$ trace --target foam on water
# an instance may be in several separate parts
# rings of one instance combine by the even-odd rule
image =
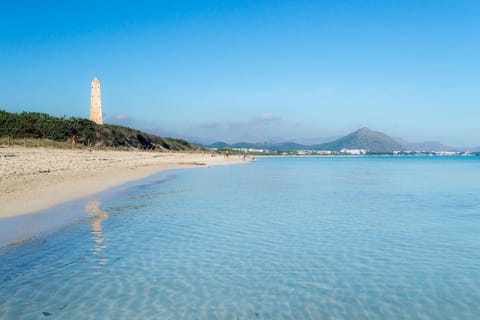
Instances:
[[[480,161],[476,158],[465,158],[322,157],[318,158],[268,158],[246,165],[172,171],[91,199],[82,208],[88,218],[46,235],[0,250],[0,319],[36,319],[45,317],[63,319],[257,319],[472,319],[480,314],[480,198]]]

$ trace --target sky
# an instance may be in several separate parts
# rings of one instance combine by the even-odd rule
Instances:
[[[363,126],[412,142],[436,141],[455,146],[479,146],[480,139],[480,0],[395,1],[391,0],[313,1],[238,1],[234,0],[212,1],[193,0],[151,1],[12,1],[0,0],[0,108],[10,112],[43,112],[58,116],[89,117],[90,81],[96,76],[101,80],[103,112],[106,122],[127,125],[168,135],[177,135],[205,140],[240,141],[292,140],[315,143],[342,136]]]

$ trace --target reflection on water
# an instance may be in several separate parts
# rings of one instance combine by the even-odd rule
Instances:
[[[93,255],[97,255],[107,246],[104,244],[105,238],[103,232],[103,227],[102,222],[108,218],[108,214],[99,209],[100,202],[94,201],[95,202],[88,203],[84,210],[92,217],[91,224],[91,233],[93,237],[95,243],[91,251]],[[104,258],[98,258],[98,265],[93,268],[98,269],[109,261],[105,258]],[[101,274],[101,272],[94,272],[94,274]]]
[[[343,157],[260,158],[252,165],[219,167],[195,170],[184,170],[167,184],[128,189],[97,196],[98,203],[81,202],[80,212],[83,219],[88,212],[88,219],[25,243],[0,250],[0,319],[104,319],[433,319],[478,319],[480,284],[480,188],[475,187],[480,179],[480,158],[377,157],[345,158]],[[73,211],[57,209],[57,216]]]

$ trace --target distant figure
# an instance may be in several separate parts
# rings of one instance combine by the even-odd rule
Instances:
[[[73,135],[72,138],[72,150],[76,148],[76,135]]]
[[[229,152],[228,148],[225,152],[225,157],[228,158],[229,156]]]

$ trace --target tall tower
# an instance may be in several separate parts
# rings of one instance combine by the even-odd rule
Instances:
[[[100,82],[96,77],[92,80],[91,85],[91,92],[90,113],[90,120],[93,121],[98,124],[103,124],[102,114],[101,97]]]

